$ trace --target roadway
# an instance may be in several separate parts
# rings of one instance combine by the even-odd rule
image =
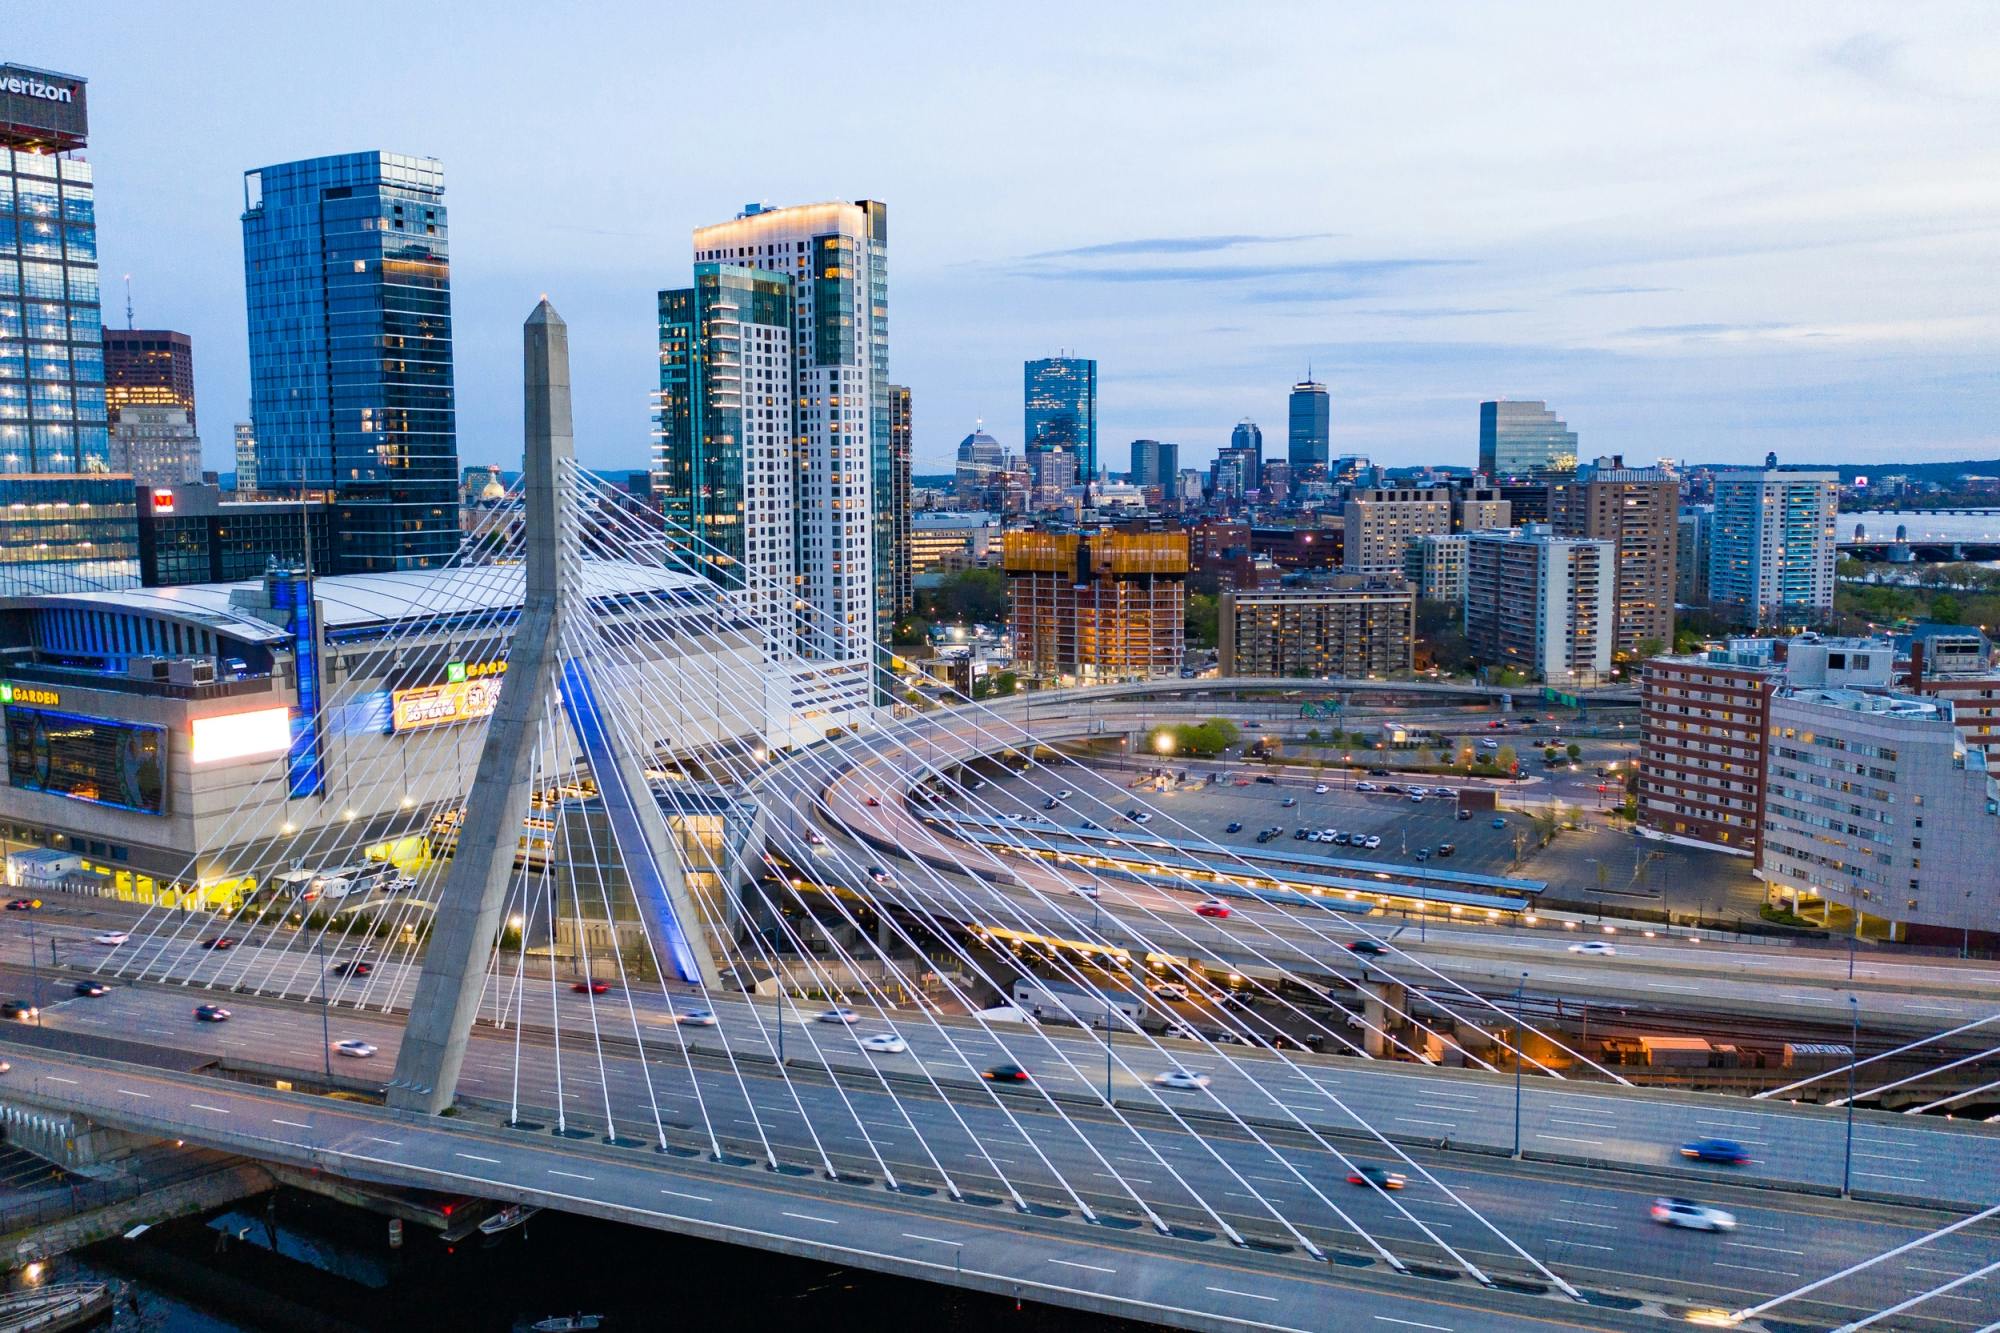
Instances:
[[[1782,1190],[1744,1188],[1771,1172],[1677,1171],[1673,1182],[1572,1164],[1511,1162],[1478,1153],[1414,1150],[1411,1188],[1391,1198],[1340,1184],[1347,1163],[1303,1134],[1284,1135],[1275,1154],[1219,1119],[1184,1127],[1141,1104],[1154,1101],[1145,1087],[1121,1075],[1120,1106],[1144,1128],[1136,1135],[1084,1103],[1082,1083],[1098,1050],[1082,1039],[1058,1038],[1081,1068],[1042,1074],[1055,1099],[966,1083],[966,1064],[1000,1057],[999,1047],[960,1033],[965,1060],[951,1059],[942,1039],[914,1039],[911,1055],[880,1060],[896,1091],[891,1096],[836,1027],[790,1023],[788,1057],[817,1039],[841,1080],[793,1067],[789,1081],[776,1077],[767,1050],[728,1007],[722,1015],[742,1064],[653,1050],[644,1074],[628,1050],[597,1061],[587,1040],[571,1038],[560,1066],[545,1034],[530,1034],[518,1066],[512,1034],[481,1032],[467,1059],[464,1096],[506,1108],[519,1090],[519,1117],[549,1122],[558,1103],[595,1138],[604,1132],[607,1099],[619,1134],[655,1139],[644,1079],[652,1080],[670,1142],[701,1148],[704,1109],[729,1153],[761,1157],[760,1131],[780,1162],[883,1179],[885,1164],[900,1182],[999,1198],[1004,1177],[1033,1202],[1136,1218],[1128,1182],[1172,1225],[1213,1232],[1224,1222],[1253,1239],[1356,1253],[1366,1248],[1334,1209],[1344,1211],[1406,1263],[1452,1264],[1441,1243],[1495,1274],[1524,1275],[1524,1263],[1444,1192],[1447,1187],[1525,1248],[1580,1285],[1730,1305],[1746,1304],[1908,1240],[1941,1223],[1936,1214],[1851,1204]],[[87,1041],[92,1033],[201,1051],[237,1062],[293,1066],[319,1046],[320,1016],[297,1005],[236,1001],[230,1024],[195,1025],[183,991],[136,986],[51,1006],[46,1027]],[[1357,1107],[1424,1135],[1503,1144],[1511,1127],[1512,1094],[1503,1081],[1419,1075],[1406,1069],[1372,1090],[1338,1079]],[[1660,1146],[1621,1142],[1609,1119],[1622,1098],[1528,1086],[1522,1133],[1558,1152],[1607,1153]],[[533,1163],[465,1146],[444,1160],[478,1179],[460,1188],[514,1198],[488,1186],[554,1177],[603,1201],[603,1187],[654,1156],[622,1157],[612,1173],[547,1153],[547,1138],[535,1137]],[[1692,1107],[1689,1129],[1734,1133],[1777,1162],[1826,1154],[1827,1143],[1794,1140],[1798,1127],[1838,1120],[1771,1109],[1717,1116]],[[1862,1116],[1856,1154],[1873,1167],[1893,1153],[1898,1175],[1941,1153],[1964,1170],[2000,1140],[1937,1132],[1938,1146]],[[223,1084],[182,1093],[195,1121],[216,1117],[337,1153],[322,1112],[243,1107],[215,1093]],[[1693,1193],[1738,1213],[1739,1231],[1727,1236],[1663,1231],[1644,1214],[1655,1192]],[[1941,1280],[1886,1264],[1841,1285],[1825,1309],[1850,1313],[1877,1308]],[[160,1094],[128,1067],[94,1085],[98,1109],[145,1114]],[[85,1076],[20,1047],[8,1084],[77,1093]],[[367,1069],[388,1071],[400,1026],[393,1019],[340,1012],[334,1038],[361,1036],[382,1048]],[[1960,1233],[1921,1256],[1925,1267],[1967,1272],[1996,1241],[1984,1228]],[[1973,1327],[2000,1314],[1988,1292],[1936,1327]],[[409,1134],[375,1127],[362,1134],[371,1158],[411,1143]],[[1350,1138],[1326,1141],[1356,1162],[1396,1163],[1379,1144],[1362,1152]],[[562,995],[572,1033],[588,1030],[584,998]],[[921,1066],[954,1091],[955,1113],[915,1076]],[[1110,1279],[1127,1259],[1080,1268]],[[1294,1095],[1333,1074],[1300,1074]],[[1455,1313],[1439,1327],[1478,1328]],[[1274,1294],[1260,1277],[1247,1300]],[[930,1232],[904,1218],[905,1236]],[[1074,1227],[1087,1247],[1099,1231]],[[1288,1235],[1272,1210],[1298,1224]]]

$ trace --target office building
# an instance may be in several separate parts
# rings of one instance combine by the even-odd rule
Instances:
[[[1240,454],[1248,454],[1248,462],[1246,466],[1247,486],[1252,489],[1261,488],[1263,469],[1263,447],[1261,430],[1254,421],[1244,418],[1233,427],[1229,448]]]
[[[261,579],[270,567],[294,568],[309,564],[315,571],[330,567],[331,500],[321,499],[303,501],[232,500],[215,485],[196,483],[142,488],[139,493],[139,561],[143,586],[158,587]]]
[[[778,207],[752,203],[730,221],[695,229],[694,262],[785,278],[793,336],[782,363],[768,336],[742,354],[759,358],[754,369],[768,372],[769,404],[744,398],[758,425],[781,428],[793,434],[792,497],[788,522],[770,508],[751,525],[759,542],[792,545],[798,595],[808,608],[805,649],[815,659],[882,662],[870,643],[888,643],[894,581],[894,472],[888,371],[886,205],[867,200]]]
[[[1572,470],[1577,460],[1577,435],[1541,401],[1499,401],[1481,403],[1478,454],[1478,472],[1497,481]]]
[[[656,400],[652,487],[663,513],[665,542],[676,566],[701,573],[726,591],[764,629],[769,650],[775,654],[802,643],[803,630],[793,622],[799,534],[795,518],[798,487],[794,450],[794,284],[787,272],[717,262],[696,263],[693,286],[658,294],[660,387]]]
[[[1710,538],[1714,511],[1712,505],[1683,506],[1678,516],[1675,552],[1675,598],[1678,603],[1691,606],[1706,606],[1710,600],[1708,580],[1710,552]]]
[[[1809,623],[1826,617],[1833,607],[1838,473],[1767,470],[1717,473],[1713,482],[1714,511],[1709,542],[1709,599],[1712,606],[1746,624]]]
[[[1786,685],[1771,700],[1761,870],[1770,902],[1833,929],[1921,944],[1963,947],[1977,934],[1983,946],[1994,938],[2000,918],[2000,877],[1993,873],[1993,848],[2000,843],[2000,787],[1982,749],[1964,745],[1949,701],[1896,692]]]
[[[954,492],[957,503],[965,507],[998,509],[997,496],[1006,462],[1004,449],[994,437],[977,428],[960,441],[957,449],[954,482]]]
[[[106,475],[110,464],[92,166],[77,154],[87,145],[86,80],[22,65],[0,65],[0,252],[0,594],[136,586],[136,509],[129,477]]]
[[[1573,475],[1550,483],[1550,520],[1556,535],[1612,541],[1616,551],[1615,651],[1622,661],[1666,650],[1673,644],[1675,549],[1678,520],[1678,482],[1674,474],[1659,468],[1628,468],[1615,455],[1578,468]]]
[[[1003,560],[1010,601],[1010,624],[1016,669],[1024,675],[1067,683],[1090,683],[1143,678],[1176,672],[1183,658],[1189,545],[1185,531],[1102,526],[1069,530],[1015,530],[1003,536]]]
[[[1326,386],[1309,378],[1294,385],[1289,398],[1287,459],[1294,479],[1325,479],[1330,468],[1330,397]]]
[[[198,427],[195,405],[191,339],[186,334],[172,331],[104,328],[103,345],[108,424],[115,427],[124,406],[180,407],[185,413],[190,427]]]
[[[1278,586],[1247,589],[1226,587],[1221,591],[1218,613],[1219,672],[1223,676],[1294,676],[1360,678],[1409,671],[1413,663],[1415,592],[1406,582],[1342,575],[1324,579],[1289,579]]]
[[[1032,474],[1043,475],[1036,456],[1057,451],[1074,458],[1073,476],[1086,481],[1095,479],[1098,472],[1097,437],[1097,361],[1064,355],[1024,363],[1024,448]]]
[[[1252,451],[1231,446],[1219,450],[1216,461],[1211,465],[1209,490],[1218,501],[1241,502],[1259,481],[1252,471],[1255,460]]]
[[[1170,498],[1179,468],[1178,445],[1174,443],[1141,439],[1131,443],[1131,483],[1143,489],[1154,488],[1160,489],[1162,499]]]
[[[1609,541],[1556,536],[1538,528],[1466,534],[1465,628],[1470,652],[1484,664],[1516,668],[1551,686],[1593,685],[1607,678],[1613,661],[1615,597],[1615,546]]]
[[[441,566],[458,550],[459,526],[449,259],[442,165],[431,159],[365,151],[273,165],[245,173],[243,230],[253,419],[260,491],[280,497],[330,495],[335,503],[334,568],[341,573],[385,572]]]
[[[257,451],[254,427],[250,422],[236,422],[234,426],[234,455],[235,465],[234,484],[236,492],[243,496],[255,495],[258,491],[257,468]]]
[[[913,515],[911,527],[911,565],[914,576],[946,573],[986,566],[992,562],[992,548],[1001,531],[999,515],[989,512],[927,511]]]
[[[1465,595],[1468,533],[1426,534],[1406,547],[1406,575],[1422,600],[1462,604]]]
[[[1476,478],[1473,483],[1455,486],[1452,493],[1451,531],[1457,533],[1508,528],[1512,522],[1512,504],[1495,488],[1480,484]]]
[[[1354,489],[1344,507],[1344,567],[1347,572],[1380,576],[1403,576],[1407,548],[1424,535],[1451,532],[1453,495],[1448,488],[1367,488]]]
[[[894,596],[892,614],[900,618],[914,611],[911,545],[913,425],[911,391],[907,386],[887,385],[886,390],[889,406],[889,430],[892,464],[891,541]]]
[[[138,487],[171,487],[202,480],[201,445],[184,409],[176,406],[142,406],[127,404],[111,431],[111,471],[130,475]]]

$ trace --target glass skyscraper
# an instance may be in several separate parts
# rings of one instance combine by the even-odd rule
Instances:
[[[1057,356],[1024,363],[1024,446],[1032,472],[1037,454],[1061,450],[1076,458],[1076,477],[1083,482],[1095,481],[1097,473],[1097,363],[1090,359]]]
[[[261,492],[276,496],[325,495],[334,501],[334,573],[379,572],[441,565],[456,552],[459,531],[448,247],[442,164],[430,159],[369,152],[304,160],[246,172],[243,226],[253,418]]]
[[[1303,480],[1310,476],[1325,476],[1330,459],[1330,397],[1324,385],[1309,379],[1293,385],[1289,400],[1289,425],[1287,459],[1295,480]]]
[[[1492,401],[1481,403],[1478,470],[1493,479],[1531,476],[1548,472],[1574,470],[1577,460],[1577,435],[1541,401]]]
[[[86,83],[82,78],[14,65],[0,66],[0,594],[127,588],[138,584],[136,499],[131,477],[110,473],[92,170],[89,163],[72,154],[87,144]]]
[[[1131,484],[1141,487],[1156,486],[1170,492],[1177,479],[1178,469],[1178,447],[1176,443],[1145,439],[1131,441]]]
[[[1230,449],[1242,455],[1247,455],[1248,461],[1245,465],[1246,486],[1253,489],[1262,487],[1263,443],[1261,430],[1254,421],[1244,418],[1232,430]]]

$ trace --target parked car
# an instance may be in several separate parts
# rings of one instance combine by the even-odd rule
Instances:
[[[1390,776],[1390,770],[1379,768],[1372,768],[1368,770],[1369,775],[1375,777],[1385,777]]]
[[[1240,821],[1230,821],[1224,831],[1230,834],[1241,832],[1243,826]]]
[[[1654,1200],[1650,1209],[1651,1218],[1664,1225],[1681,1228],[1715,1232],[1733,1230],[1737,1224],[1734,1215],[1724,1210],[1683,1198],[1661,1197]]]
[[[1352,839],[1352,835],[1344,831],[1336,833],[1333,839],[1334,844],[1343,846],[1351,844]]]
[[[1365,792],[1372,793],[1380,790],[1377,784],[1365,780],[1357,783],[1354,789],[1358,792]]]
[[[1329,790],[1328,784],[1320,783],[1315,785],[1314,790],[1315,794],[1328,794]]]
[[[1388,783],[1382,785],[1380,789],[1384,794],[1402,794],[1404,789],[1400,784]]]
[[[1292,796],[1287,796],[1281,803],[1281,808],[1294,808],[1297,804],[1297,798]]]
[[[1186,986],[1180,983],[1168,982],[1154,983],[1150,988],[1150,993],[1156,998],[1173,1001],[1185,1001],[1189,999],[1189,992]]]
[[[1683,1144],[1679,1151],[1683,1158],[1704,1162],[1737,1165],[1749,1164],[1751,1159],[1746,1149],[1736,1141],[1720,1138],[1701,1138]]]
[[[1382,843],[1382,836],[1370,834],[1366,840],[1366,847],[1371,850],[1379,848]]]
[[[1431,853],[1429,848],[1418,848],[1414,854],[1414,859],[1420,862],[1428,861]]]
[[[1294,840],[1305,840],[1309,838],[1310,834],[1308,830],[1303,828],[1296,828],[1293,833]]]
[[[1496,817],[1490,821],[1490,826],[1496,830],[1506,828],[1506,821],[1502,818]]]
[[[1057,808],[1059,803],[1055,797],[1049,797],[1044,799],[1041,807],[1045,810],[1053,810]]]
[[[1437,855],[1441,858],[1453,856],[1456,850],[1455,844],[1447,842],[1439,845],[1437,849]]]
[[[1456,819],[1463,821],[1469,820],[1473,818],[1473,811],[1465,808],[1460,808],[1456,813]]]

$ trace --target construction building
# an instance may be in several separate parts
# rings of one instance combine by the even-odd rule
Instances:
[[[1014,659],[1021,674],[1068,683],[1088,683],[1143,678],[1177,671],[1183,657],[1189,548],[1185,531],[1152,527],[1103,527],[1065,530],[1039,529],[1007,532],[1003,539],[1003,565],[1007,576]]]

